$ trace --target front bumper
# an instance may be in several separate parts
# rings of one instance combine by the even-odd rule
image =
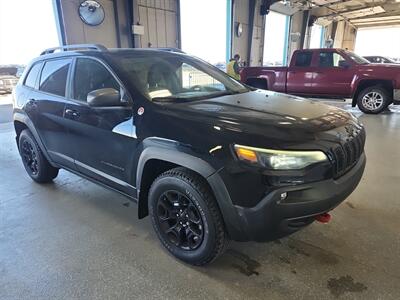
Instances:
[[[366,160],[364,152],[354,167],[344,175],[337,179],[332,179],[300,185],[283,187],[273,191],[267,195],[254,207],[248,208],[239,206],[235,206],[238,217],[236,219],[240,224],[235,228],[240,228],[240,233],[236,232],[232,239],[240,241],[267,241],[277,239],[295,232],[314,221],[316,215],[330,211],[346,199],[353,191],[360,181],[365,168]],[[287,192],[287,198],[281,201],[281,194]]]
[[[12,93],[13,88],[1,87],[0,89],[0,93]]]

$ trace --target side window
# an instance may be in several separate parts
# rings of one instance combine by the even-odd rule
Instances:
[[[35,84],[39,73],[42,65],[42,63],[37,63],[33,65],[25,79],[25,85],[32,88],[35,88]]]
[[[345,60],[340,54],[333,52],[320,52],[319,55],[319,66],[322,67],[339,67],[341,66],[341,62],[344,62]]]
[[[100,63],[92,59],[79,58],[77,61],[76,66],[73,84],[74,88],[74,99],[86,102],[87,96],[90,92],[98,89],[107,88],[112,88],[118,91],[120,90],[120,85],[111,73]]]
[[[60,96],[65,97],[67,77],[69,68],[71,64],[71,59],[61,59],[55,60],[47,61],[44,66],[41,75],[39,89],[42,91],[46,92]]]
[[[300,67],[309,67],[311,64],[312,59],[312,55],[313,53],[309,51],[305,52],[298,52],[296,55],[296,57],[295,66]]]

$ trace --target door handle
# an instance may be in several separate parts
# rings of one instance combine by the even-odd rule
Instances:
[[[79,117],[79,112],[75,110],[71,109],[66,109],[65,111],[65,115],[68,116],[73,117],[71,118],[75,118]]]

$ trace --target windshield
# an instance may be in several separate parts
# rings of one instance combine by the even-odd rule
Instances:
[[[120,53],[114,57],[120,67],[129,77],[138,90],[148,99],[155,102],[188,101],[211,98],[224,95],[241,93],[249,91],[249,89],[213,66],[198,59],[181,55],[171,53],[159,55],[156,51],[148,54]]]
[[[354,53],[349,51],[345,51],[346,53],[355,63],[360,64],[366,64],[371,63],[368,60]]]

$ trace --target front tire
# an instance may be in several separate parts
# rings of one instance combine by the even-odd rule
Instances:
[[[47,183],[52,181],[58,174],[59,169],[52,166],[50,164],[43,154],[35,139],[29,130],[25,129],[20,133],[19,140],[19,151],[26,171],[31,178],[35,181],[39,183]]]
[[[370,114],[377,114],[383,112],[387,108],[391,101],[388,91],[381,86],[377,85],[376,86],[368,87],[361,91],[357,98],[357,104],[360,110],[365,113]]]
[[[224,226],[222,216],[213,195],[205,181],[201,176],[185,168],[175,168],[160,175],[153,183],[149,192],[149,209],[153,227],[160,240],[163,245],[172,255],[185,262],[194,265],[204,265],[213,261],[224,252],[228,241],[227,235]]]

